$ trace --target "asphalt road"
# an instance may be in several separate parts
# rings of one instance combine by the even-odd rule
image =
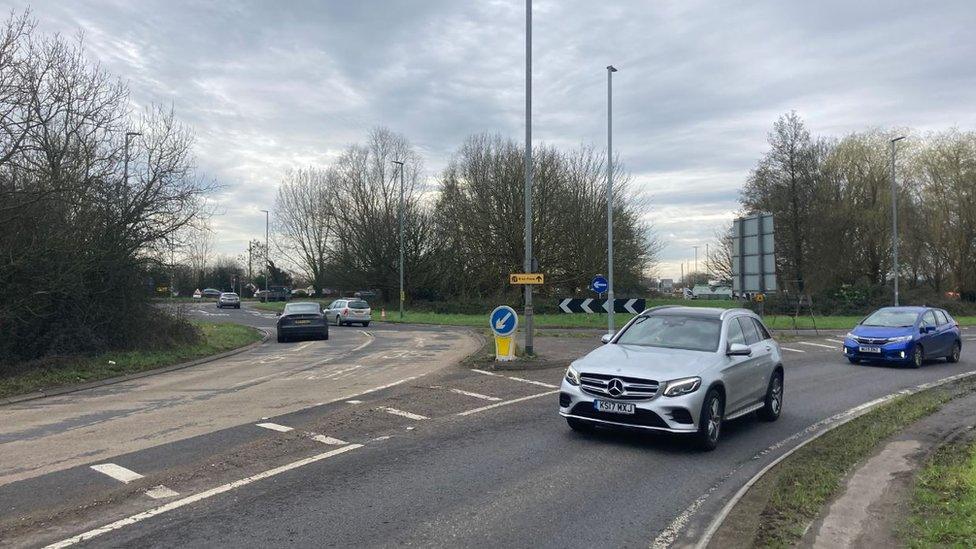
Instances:
[[[5,475],[37,458],[47,472],[0,485],[0,544],[35,546],[66,540],[97,546],[503,546],[640,546],[688,543],[722,504],[746,479],[828,417],[893,391],[976,369],[976,331],[967,331],[962,362],[952,365],[938,360],[919,370],[849,365],[838,353],[839,345],[828,338],[806,337],[786,344],[786,399],[783,417],[771,425],[748,417],[727,424],[718,450],[703,454],[679,437],[612,432],[583,435],[572,432],[557,414],[555,389],[563,372],[557,369],[489,374],[442,364],[405,382],[361,395],[309,405],[310,399],[297,404],[290,393],[306,385],[322,388],[331,384],[312,379],[286,384],[287,392],[276,382],[257,384],[249,395],[270,410],[276,400],[289,405],[264,419],[242,413],[224,429],[216,422],[198,435],[173,441],[153,439],[138,447],[89,456],[77,449],[70,464],[23,450],[16,463],[8,459],[6,439],[0,438],[0,457]],[[462,335],[443,328],[391,328],[369,326],[377,345],[389,338],[391,347],[404,344],[403,334],[421,331],[446,346]],[[124,482],[90,467],[107,463],[142,476]],[[207,418],[183,417],[186,422],[210,421],[210,407],[186,408]],[[378,354],[354,360],[365,369],[384,362]],[[58,435],[35,430],[35,441]],[[86,532],[93,536],[86,542],[72,537]],[[99,438],[90,437],[96,448],[106,445]],[[0,436],[11,430],[5,420]],[[140,421],[124,425],[135,430]],[[118,399],[133,391],[118,391]]]

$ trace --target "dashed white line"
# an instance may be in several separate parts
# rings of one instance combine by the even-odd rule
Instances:
[[[826,341],[828,341],[839,344],[843,344],[844,342],[845,341],[833,339],[827,338]]]
[[[347,400],[346,403],[351,404],[360,404],[364,401],[358,400]]]
[[[493,402],[500,401],[501,398],[463,390],[455,388],[450,388],[449,390],[454,393]]]
[[[180,494],[174,491],[163,485],[159,485],[152,488],[146,492],[146,495],[154,499],[164,499],[177,496]]]
[[[803,350],[780,346],[781,350],[794,352],[799,353],[803,353],[807,352]]]
[[[830,349],[835,350],[837,349],[837,347],[833,345],[826,345],[817,343],[807,342],[802,342],[802,341],[797,343],[810,346],[813,346]]]
[[[293,428],[274,423],[269,422],[265,423],[260,423],[256,424],[256,426],[275,431],[282,432],[288,432],[293,430]]]
[[[429,419],[428,417],[421,415],[397,409],[389,407],[380,407],[379,409],[390,414],[399,416],[414,420],[425,420]]]
[[[557,393],[559,391],[548,391],[546,392],[536,394],[507,401],[500,402],[482,407],[458,413],[457,416],[466,416],[504,406],[513,404],[553,394]]]
[[[281,466],[229,483],[166,504],[128,517],[47,546],[47,549],[61,549],[102,535],[179,508],[235,489],[252,483],[270,477],[353,450],[361,448],[362,444],[352,444]]]
[[[113,463],[105,463],[103,464],[92,465],[90,468],[121,482],[126,483],[142,478],[144,476],[126,468]]]
[[[507,376],[493,372],[477,369],[472,369],[472,371],[486,375],[498,377],[503,377],[507,379],[539,386],[549,388],[558,388],[558,386],[556,385],[528,379],[512,376]]]
[[[312,439],[319,442],[330,445],[335,445],[339,446],[347,444],[345,441],[332,437],[324,435],[313,434]]]

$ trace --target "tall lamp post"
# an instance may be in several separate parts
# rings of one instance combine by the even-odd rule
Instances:
[[[404,166],[404,162],[395,160],[391,162],[399,166],[400,180],[400,189],[398,213],[399,239],[399,317],[402,321],[404,317],[404,300],[405,296],[404,289],[404,176],[403,172]]]
[[[607,206],[608,242],[607,246],[608,256],[608,290],[607,294],[608,300],[608,334],[612,336],[615,330],[614,315],[614,293],[613,230],[612,212],[613,192],[612,120],[612,74],[618,70],[612,65],[607,65],[607,72],[607,141],[608,145],[607,172]]]
[[[532,10],[532,0],[526,0],[525,82],[525,147],[524,170],[525,174],[524,189],[524,217],[525,221],[524,238],[524,273],[532,273],[532,153],[531,130],[531,85],[532,81],[531,58]],[[525,346],[526,355],[534,354],[533,337],[533,322],[532,285],[524,285]]]
[[[893,264],[894,292],[894,305],[899,307],[899,277],[898,240],[897,209],[897,186],[895,172],[896,143],[906,138],[906,136],[900,136],[890,140],[891,152],[890,177],[891,181],[892,207],[892,242]]]
[[[266,238],[265,261],[266,265],[265,282],[265,291],[267,292],[269,287],[270,269],[270,260],[269,237],[269,210],[259,210],[266,214]]]

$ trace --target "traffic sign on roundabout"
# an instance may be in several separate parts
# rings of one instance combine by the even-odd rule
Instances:
[[[489,324],[491,329],[495,336],[496,352],[496,360],[501,361],[509,361],[515,359],[515,349],[512,336],[516,330],[518,323],[518,316],[515,310],[508,306],[499,306],[494,309],[489,316]]]
[[[607,291],[609,287],[608,280],[602,275],[596,275],[591,282],[591,288],[595,293],[601,294]]]

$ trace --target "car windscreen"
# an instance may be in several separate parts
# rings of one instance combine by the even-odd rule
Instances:
[[[320,309],[318,305],[313,303],[297,303],[286,305],[284,312],[286,314],[311,314],[320,313]]]
[[[368,309],[369,307],[368,302],[361,300],[357,300],[353,301],[349,301],[348,307],[352,309]]]
[[[721,323],[718,319],[695,316],[671,315],[640,316],[620,336],[616,343],[699,351],[713,352],[717,350],[721,331]]]
[[[919,313],[914,311],[898,310],[889,310],[881,309],[867,317],[862,323],[863,326],[882,327],[910,327],[914,325]]]

